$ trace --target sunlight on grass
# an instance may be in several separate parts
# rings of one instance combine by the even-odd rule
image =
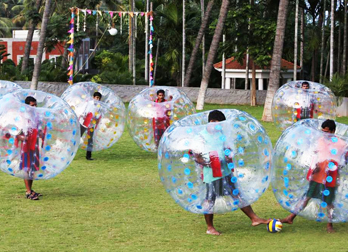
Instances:
[[[165,191],[159,179],[157,168],[157,154],[144,152],[134,143],[126,130],[119,141],[110,149],[92,154],[95,161],[86,161],[85,152],[80,150],[71,165],[61,174],[51,180],[34,182],[34,189],[45,195],[38,201],[25,200],[23,180],[0,173],[0,195],[1,199],[0,214],[0,251],[171,251],[268,251],[272,250],[295,251],[316,251],[331,250],[347,251],[346,236],[348,232],[348,224],[335,224],[336,233],[328,235],[325,231],[326,225],[298,217],[293,225],[284,225],[282,232],[277,234],[268,233],[265,226],[251,227],[250,222],[244,214],[240,211],[215,216],[216,228],[224,234],[219,237],[205,235],[205,223],[202,215],[197,215],[187,212],[177,205]],[[276,201],[270,188],[253,206],[255,212],[262,218],[280,218],[288,214]],[[228,108],[244,110],[260,121],[264,107],[215,105],[206,105],[205,110]],[[274,145],[281,133],[273,123],[262,122]],[[348,123],[348,117],[338,118],[339,122]]]

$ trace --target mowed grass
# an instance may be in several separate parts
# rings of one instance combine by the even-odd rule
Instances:
[[[205,235],[206,226],[202,215],[198,215],[187,212],[177,205],[165,191],[159,179],[157,168],[157,155],[141,150],[133,141],[126,130],[118,142],[110,149],[93,153],[94,161],[86,161],[84,151],[79,150],[72,164],[58,176],[50,180],[34,182],[34,189],[45,195],[38,201],[31,201],[24,198],[24,184],[22,180],[0,173],[0,251],[175,251],[270,251],[274,250],[289,251],[348,251],[348,224],[335,224],[336,234],[326,234],[326,223],[319,223],[298,217],[292,225],[284,225],[282,232],[275,234],[268,233],[264,224],[253,228],[248,218],[240,211],[215,216],[215,227],[223,233],[220,237]],[[277,202],[270,188],[252,207],[259,216],[265,218],[282,218],[288,214]],[[233,108],[246,111],[260,121],[263,107],[207,105],[205,109]],[[274,144],[281,133],[273,123],[262,123]],[[338,118],[339,122],[348,124],[348,118]]]

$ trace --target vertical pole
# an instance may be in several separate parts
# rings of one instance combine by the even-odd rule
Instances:
[[[185,67],[185,36],[185,0],[183,0],[183,12],[182,17],[183,25],[182,30],[183,28],[182,41],[182,78],[181,76],[182,87],[184,87],[184,83]]]
[[[148,31],[148,18],[147,14],[149,11],[149,0],[146,0],[146,6],[145,23],[145,80],[147,83],[148,79],[148,73],[149,75],[148,66],[148,42],[149,38]]]
[[[226,78],[225,75],[225,67],[226,61],[225,56],[225,52],[223,53],[222,62],[222,82],[221,89],[225,89],[226,88],[225,83]],[[225,45],[225,34],[223,34],[223,48]]]
[[[150,22],[150,28],[149,45],[149,86],[153,86],[154,85],[153,72],[153,56],[152,52],[153,44],[153,13],[152,15],[153,8],[153,4],[151,1],[150,7],[150,11],[151,15],[149,16]]]

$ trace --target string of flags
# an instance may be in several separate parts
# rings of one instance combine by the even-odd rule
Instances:
[[[76,31],[80,31],[80,12],[83,17],[83,24],[82,28],[85,32],[87,28],[86,21],[88,15],[96,16],[96,26],[98,26],[99,16],[103,16],[103,14],[111,18],[112,22],[116,22],[119,17],[120,21],[120,34],[122,34],[122,28],[123,18],[128,15],[132,18],[144,17],[150,20],[149,24],[150,34],[148,43],[149,49],[148,53],[150,58],[149,62],[150,66],[149,68],[150,82],[150,86],[153,86],[154,82],[153,77],[153,57],[152,53],[153,43],[153,36],[154,30],[152,22],[153,20],[153,12],[141,12],[119,11],[109,11],[95,10],[75,8],[71,8],[71,16],[69,29],[68,31],[69,35],[68,48],[69,63],[68,72],[68,82],[71,86],[73,84],[74,64],[74,44],[75,22],[75,16],[76,18]]]

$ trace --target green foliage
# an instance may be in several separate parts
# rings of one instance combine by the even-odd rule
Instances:
[[[132,74],[128,70],[128,56],[124,56],[120,53],[113,53],[105,50],[98,53],[94,58],[93,63],[100,72],[99,74],[95,75],[92,79],[92,81],[99,83],[122,84],[132,84]]]
[[[40,74],[39,79],[41,81],[49,81],[62,82],[66,82],[67,78],[67,72],[66,70],[61,68],[59,62],[56,63],[49,60],[46,60],[42,62]]]
[[[333,76],[331,81],[328,79],[324,79],[324,84],[332,90],[334,94],[338,97],[348,97],[348,73],[344,76],[340,75],[339,73],[335,73]]]

